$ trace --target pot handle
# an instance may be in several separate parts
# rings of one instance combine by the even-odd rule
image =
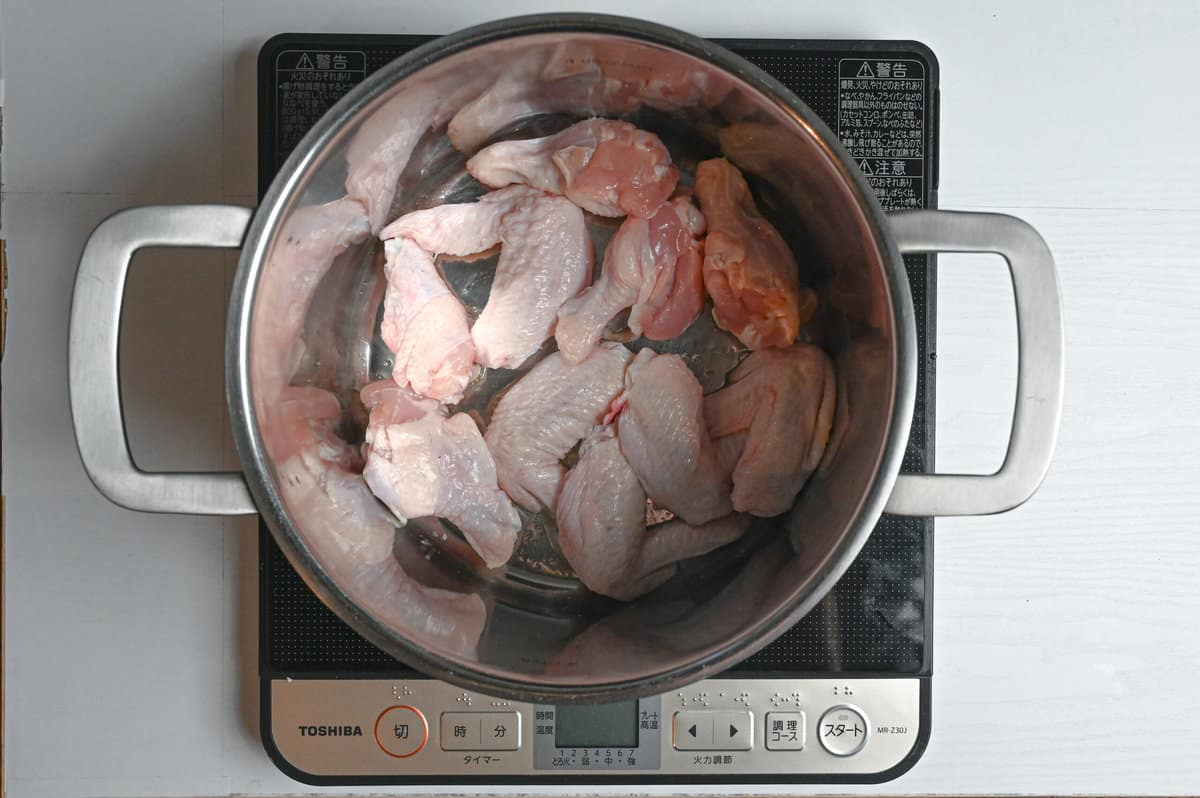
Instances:
[[[85,470],[99,491],[116,504],[138,511],[218,515],[250,514],[257,512],[244,478],[240,472],[190,472],[156,473],[143,471],[134,464],[126,439],[118,375],[118,336],[127,272],[133,253],[146,246],[239,248],[253,210],[229,205],[143,206],[120,211],[101,222],[85,243],[75,283],[70,320],[68,364],[71,409],[77,443]]]
[[[889,219],[901,253],[967,252],[1000,254],[1008,263],[1016,305],[1019,358],[1015,407],[1007,452],[1001,468],[992,475],[943,474],[899,474],[885,510],[890,513],[914,516],[982,515],[1003,512],[1022,504],[1037,490],[1049,467],[1056,442],[1062,409],[1064,344],[1060,292],[1052,254],[1037,231],[1021,219],[999,214],[922,210],[893,213]]]

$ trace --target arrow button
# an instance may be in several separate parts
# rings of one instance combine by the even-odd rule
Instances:
[[[753,717],[749,711],[723,710],[682,710],[673,715],[674,747],[678,750],[740,751],[751,750],[753,741]]]
[[[746,711],[723,710],[713,712],[715,727],[721,730],[714,745],[716,749],[731,751],[740,751],[751,750],[753,746],[753,718],[750,712]]]

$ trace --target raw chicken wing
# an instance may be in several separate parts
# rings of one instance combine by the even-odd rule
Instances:
[[[363,402],[372,410],[365,440],[367,454],[364,476],[373,493],[404,521],[415,517],[438,516],[455,524],[489,567],[499,567],[510,559],[522,521],[506,495],[497,487],[496,466],[473,419],[462,413],[447,418],[433,411],[411,418],[422,409],[419,403],[393,382],[368,384],[362,391]]]
[[[695,192],[708,224],[703,270],[704,285],[714,304],[714,318],[720,327],[734,334],[747,348],[788,347],[797,339],[800,328],[815,312],[817,300],[814,291],[799,288],[796,262],[790,250],[777,231],[759,214],[744,178],[736,168],[722,157],[701,162],[697,168]]]
[[[565,471],[560,461],[593,427],[601,422],[610,404],[623,387],[625,369],[633,354],[619,344],[601,344],[581,363],[572,366],[559,352],[551,353],[504,393],[493,412],[486,433],[486,441],[495,459],[500,485],[517,504],[532,512],[554,508]]]
[[[320,530],[320,536],[308,542],[330,559],[349,567],[385,561],[391,555],[396,525],[371,494],[359,473],[363,463],[356,449],[337,436],[334,430],[343,414],[338,400],[329,392],[313,387],[286,386],[267,407],[260,418],[267,452],[276,466],[281,493],[295,517],[304,519],[304,530]]]
[[[625,122],[606,119],[588,119],[553,135],[537,139],[502,141],[483,149],[468,161],[467,170],[483,184],[497,188],[513,184],[525,184],[550,192],[564,195],[585,210],[603,216],[633,215],[648,219],[669,198],[678,180],[678,170],[672,165],[669,153],[657,136]]]
[[[593,251],[582,211],[568,200],[553,196],[539,196],[524,200],[502,218],[500,228],[502,247],[488,301],[471,331],[478,363],[490,368],[516,368],[534,354],[553,333],[560,306],[586,286],[592,274]]]
[[[394,353],[393,379],[400,385],[410,385],[417,393],[445,402],[458,402],[474,372],[475,348],[469,329],[468,317],[460,300],[451,292],[438,272],[430,255],[410,239],[398,238],[385,241],[387,287],[385,295],[381,335],[385,343]]]
[[[725,438],[745,439],[732,473],[733,485],[732,500],[734,509],[767,518],[787,511],[820,461],[829,439],[835,408],[836,383],[832,363],[821,349],[804,343],[784,349],[767,349],[754,352],[730,374],[728,386],[705,398],[705,415],[710,433],[719,441]]]
[[[501,242],[501,218],[523,200],[543,196],[543,192],[524,186],[513,186],[482,195],[477,202],[445,204],[404,214],[379,232],[380,239],[403,237],[410,238],[429,253],[465,256],[483,252]]]
[[[628,367],[625,379],[625,390],[613,404],[621,450],[654,503],[675,513],[690,524],[698,525],[731,513],[729,473],[721,468],[703,416],[701,387],[682,359],[676,354],[659,355],[643,348]]]
[[[326,204],[299,208],[288,216],[273,248],[262,277],[267,284],[260,293],[264,306],[254,318],[269,326],[263,338],[271,343],[261,349],[264,359],[257,364],[263,371],[256,373],[257,388],[264,401],[271,401],[279,390],[290,382],[304,353],[304,345],[301,334],[315,291],[337,257],[354,245],[365,241],[370,235],[369,223],[363,206],[348,196]]]
[[[628,324],[631,332],[656,340],[673,338],[683,332],[699,314],[703,304],[701,261],[702,243],[697,237],[704,232],[704,219],[687,197],[680,197],[662,206],[651,219],[628,217],[608,244],[599,281],[560,307],[555,335],[560,350],[569,361],[578,362],[595,346],[607,325],[621,310],[632,306]]]
[[[656,588],[675,574],[677,561],[705,553],[739,537],[749,524],[745,518],[728,517],[696,528],[677,520],[646,529],[646,495],[621,451],[612,427],[601,427],[582,443],[579,461],[565,478],[557,505],[556,516],[560,549],[582,582],[593,592],[628,601]]]
[[[372,231],[378,231],[389,217],[400,177],[421,137],[429,130],[433,115],[433,109],[414,102],[408,97],[398,97],[384,105],[363,123],[351,141],[346,152],[347,174],[346,189],[350,196],[359,201],[367,208]]]
[[[527,118],[558,112],[604,116],[620,116],[632,113],[644,106],[670,111],[688,108],[712,108],[728,94],[732,84],[709,71],[698,68],[684,55],[646,50],[631,58],[628,46],[609,47],[569,41],[532,52],[504,71],[493,85],[461,109],[450,122],[448,136],[456,148],[465,153],[472,152],[492,136]]]

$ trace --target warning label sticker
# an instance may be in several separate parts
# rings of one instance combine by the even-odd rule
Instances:
[[[366,55],[363,51],[285,50],[278,54],[275,61],[276,97],[276,150],[279,167],[319,116],[366,76]]]
[[[924,64],[917,60],[841,59],[839,63],[838,106],[838,136],[862,171],[885,209],[915,208],[924,206],[926,138],[924,125],[926,97],[926,74]]]

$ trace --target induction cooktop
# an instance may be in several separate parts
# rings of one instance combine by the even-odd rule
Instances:
[[[884,516],[846,574],[818,607],[777,640],[734,668],[686,688],[636,701],[598,706],[542,706],[497,699],[422,677],[357,635],[312,594],[260,524],[260,663],[262,740],[273,762],[296,780],[319,785],[439,784],[790,783],[880,782],[901,775],[921,756],[930,732],[932,519]],[[887,210],[937,206],[938,64],[930,50],[916,42],[754,39],[718,41],[773,75],[806,102],[837,133]],[[283,34],[265,43],[259,54],[259,183],[261,195],[298,141],[327,108],[373,71],[433,37],[420,36]],[[916,406],[903,469],[910,472],[932,471],[934,447],[935,275],[933,256],[904,256],[916,311],[919,361]]]

